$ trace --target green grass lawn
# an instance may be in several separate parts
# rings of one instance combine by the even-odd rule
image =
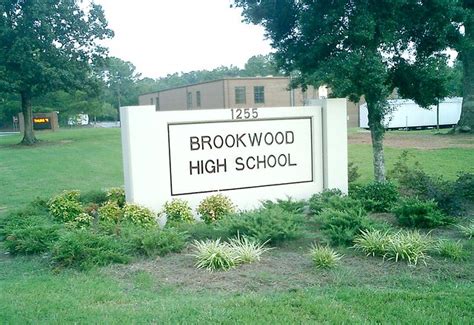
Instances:
[[[307,246],[314,238],[307,238],[270,251],[260,264],[251,265],[223,273],[208,274],[204,271],[194,269],[192,259],[187,253],[170,255],[153,261],[144,260],[123,266],[116,265],[84,272],[69,270],[56,271],[41,257],[9,257],[0,246],[0,324],[53,323],[225,323],[279,324],[324,322],[335,323],[405,323],[468,324],[474,319],[474,274],[473,241],[467,241],[465,248],[470,254],[468,260],[463,262],[450,262],[438,257],[429,260],[427,266],[412,267],[402,263],[384,262],[379,258],[367,258],[349,249],[342,250],[344,257],[339,268],[328,271],[318,271],[311,266],[307,253]],[[20,136],[0,137],[0,211],[5,212],[22,206],[38,196],[46,198],[65,189],[89,190],[123,185],[120,137],[119,129],[72,129],[55,132],[40,132],[37,137],[44,141],[38,146],[27,148],[14,145],[20,141]],[[427,150],[409,149],[428,173],[453,179],[458,171],[473,171],[474,151],[473,147],[453,147]],[[350,144],[348,157],[359,166],[362,183],[372,179],[371,149],[369,144]],[[404,148],[387,146],[386,157],[389,169]],[[458,240],[456,231],[447,229],[449,235]],[[405,137],[411,135],[394,133],[393,137]],[[460,142],[472,143],[472,139],[461,138]],[[412,135],[431,136],[418,131]]]

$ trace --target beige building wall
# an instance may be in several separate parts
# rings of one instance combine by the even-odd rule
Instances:
[[[215,81],[204,83],[188,86],[186,92],[190,94],[191,101],[188,109],[212,109],[223,108],[225,103],[224,92],[224,80]],[[198,105],[198,97],[200,97],[200,105]]]

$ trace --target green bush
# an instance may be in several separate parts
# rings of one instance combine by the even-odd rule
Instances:
[[[125,204],[126,199],[125,194],[125,190],[122,188],[118,187],[116,188],[112,188],[108,189],[106,193],[107,201],[116,203],[120,208],[123,208]]]
[[[417,228],[433,228],[447,224],[449,220],[438,208],[436,202],[432,201],[422,201],[415,197],[411,198],[402,199],[393,210],[393,212],[398,221],[401,226]]]
[[[235,212],[235,208],[230,198],[226,196],[219,193],[214,195],[209,196],[202,200],[197,209],[197,211],[205,222],[210,223],[219,220],[224,216]]]
[[[58,239],[61,226],[55,223],[46,216],[45,215],[39,216],[25,216],[11,215],[7,218],[5,218],[0,226],[0,238],[6,242],[4,244],[7,251],[12,254],[36,254],[48,251],[52,244]]]
[[[324,209],[332,209],[340,211],[344,211],[358,209],[363,209],[362,205],[359,201],[355,200],[351,197],[345,196],[338,190],[326,190],[322,192],[314,195],[309,199],[309,209],[311,214],[316,215],[320,214]]]
[[[310,255],[313,262],[316,268],[327,269],[335,267],[342,258],[342,256],[334,250],[328,246],[324,246],[318,245],[313,244],[310,250]]]
[[[462,244],[460,241],[444,240],[439,240],[436,249],[440,256],[446,257],[451,259],[455,261],[461,261],[466,259],[466,253]]]
[[[187,237],[186,233],[178,231],[177,229],[169,228],[168,229],[148,231],[145,234],[142,240],[142,251],[148,256],[163,256],[170,253],[175,252],[180,252],[185,247],[186,243]]]
[[[360,177],[359,169],[357,165],[352,162],[349,162],[348,167],[348,183],[353,183],[357,181]]]
[[[87,269],[98,266],[104,266],[113,263],[128,263],[132,257],[124,251],[124,246],[120,244],[116,237],[92,232],[90,230],[78,229],[64,234],[55,243],[52,248],[52,260],[57,266],[64,267],[73,267],[81,269]]]
[[[228,234],[226,229],[224,229],[217,224],[219,223],[214,223],[210,224],[203,222],[197,222],[193,223],[180,223],[174,227],[178,230],[187,233],[190,239],[195,240],[201,240],[212,239],[214,240],[220,238],[227,238]]]
[[[389,212],[392,208],[399,198],[398,190],[394,183],[388,182],[373,182],[362,186],[355,187],[351,193],[351,196],[355,199],[360,201],[363,205],[366,210],[374,212]]]
[[[147,208],[134,204],[126,203],[123,209],[123,219],[137,225],[144,227],[156,227],[157,223],[155,214]]]
[[[255,210],[242,212],[228,216],[219,222],[218,226],[221,230],[226,232],[228,237],[240,235],[255,239],[261,242],[267,242],[276,243],[297,238],[301,235],[300,226],[302,219],[301,215],[288,212],[277,206],[270,208],[262,208]]]
[[[182,223],[190,223],[194,221],[192,210],[189,205],[187,201],[179,199],[174,199],[169,202],[165,202],[162,213],[166,214],[167,220],[167,226],[175,226]]]
[[[60,221],[65,222],[70,222],[74,220],[80,213],[84,212],[83,207],[79,200],[80,195],[80,191],[65,191],[60,194],[52,198],[48,201],[48,205],[49,211],[53,217]]]
[[[123,219],[123,211],[121,207],[114,201],[107,201],[104,205],[98,208],[98,214],[101,221],[109,222],[114,223],[120,223]]]
[[[286,200],[278,199],[274,202],[270,200],[267,200],[262,202],[262,206],[265,208],[272,208],[276,206],[277,206],[286,211],[292,213],[303,213],[306,202],[303,200],[294,200],[290,197],[289,196]]]
[[[317,218],[321,225],[321,229],[324,235],[326,235],[333,245],[351,245],[356,235],[360,233],[363,230],[371,228],[375,225],[373,223],[368,217],[363,209],[350,209],[343,211],[329,208],[322,211]]]
[[[409,153],[404,151],[395,164],[393,169],[389,171],[389,175],[398,182],[400,191],[404,196],[418,197],[425,200],[434,200],[438,206],[445,214],[455,216],[464,214],[469,210],[469,206],[474,202],[474,174],[465,173],[459,174],[457,180],[453,182],[444,180],[442,177],[434,177],[425,173],[418,162],[409,163]]]
[[[79,199],[81,203],[85,205],[92,204],[101,205],[105,203],[108,199],[107,192],[106,192],[102,190],[92,190],[90,191],[81,193]]]

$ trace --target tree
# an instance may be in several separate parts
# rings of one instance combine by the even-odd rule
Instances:
[[[243,14],[247,22],[263,25],[267,35],[276,51],[277,63],[287,72],[298,71],[293,86],[321,85],[326,84],[332,89],[335,96],[347,97],[356,102],[364,95],[368,108],[368,116],[373,148],[374,173],[376,181],[385,181],[385,174],[383,144],[384,130],[383,119],[388,110],[387,99],[395,88],[424,107],[434,104],[444,91],[446,79],[437,72],[446,70],[447,58],[442,51],[446,48],[450,38],[458,32],[456,25],[451,24],[449,17],[444,14],[456,0],[337,0],[331,1],[313,0],[234,0],[234,4],[243,9]],[[424,91],[414,91],[414,87],[422,87]],[[432,85],[440,85],[433,90]]]
[[[280,74],[277,67],[275,60],[272,54],[265,55],[258,55],[250,57],[244,67],[244,75],[253,77],[260,76],[276,75]]]
[[[464,28],[464,35],[459,40],[455,46],[459,53],[459,57],[462,63],[463,69],[463,94],[462,113],[458,125],[459,129],[474,130],[474,0],[458,0],[458,9],[460,9],[455,16],[454,21],[458,20],[461,22]]]
[[[36,142],[32,124],[32,99],[39,95],[58,90],[66,90],[81,89],[84,85],[91,86],[97,81],[92,69],[92,64],[105,57],[107,51],[96,43],[100,40],[112,37],[113,33],[107,26],[107,22],[100,6],[93,4],[86,10],[82,9],[78,0],[67,0],[63,1],[55,0],[0,0],[0,73],[1,87],[8,92],[18,93],[21,97],[21,105],[25,123],[25,131],[22,143],[30,145]]]

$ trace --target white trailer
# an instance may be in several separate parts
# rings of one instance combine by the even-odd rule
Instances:
[[[391,110],[385,117],[383,123],[387,129],[394,128],[413,128],[432,127],[437,125],[437,109],[435,105],[428,108],[430,109],[423,108],[416,104],[413,100],[400,99],[388,100]],[[454,97],[452,98],[446,98],[440,102],[439,109],[439,126],[452,126],[457,124],[461,115],[462,99],[461,97]],[[362,128],[369,128],[368,123],[368,116],[367,105],[366,103],[360,106],[360,115],[359,126]]]

